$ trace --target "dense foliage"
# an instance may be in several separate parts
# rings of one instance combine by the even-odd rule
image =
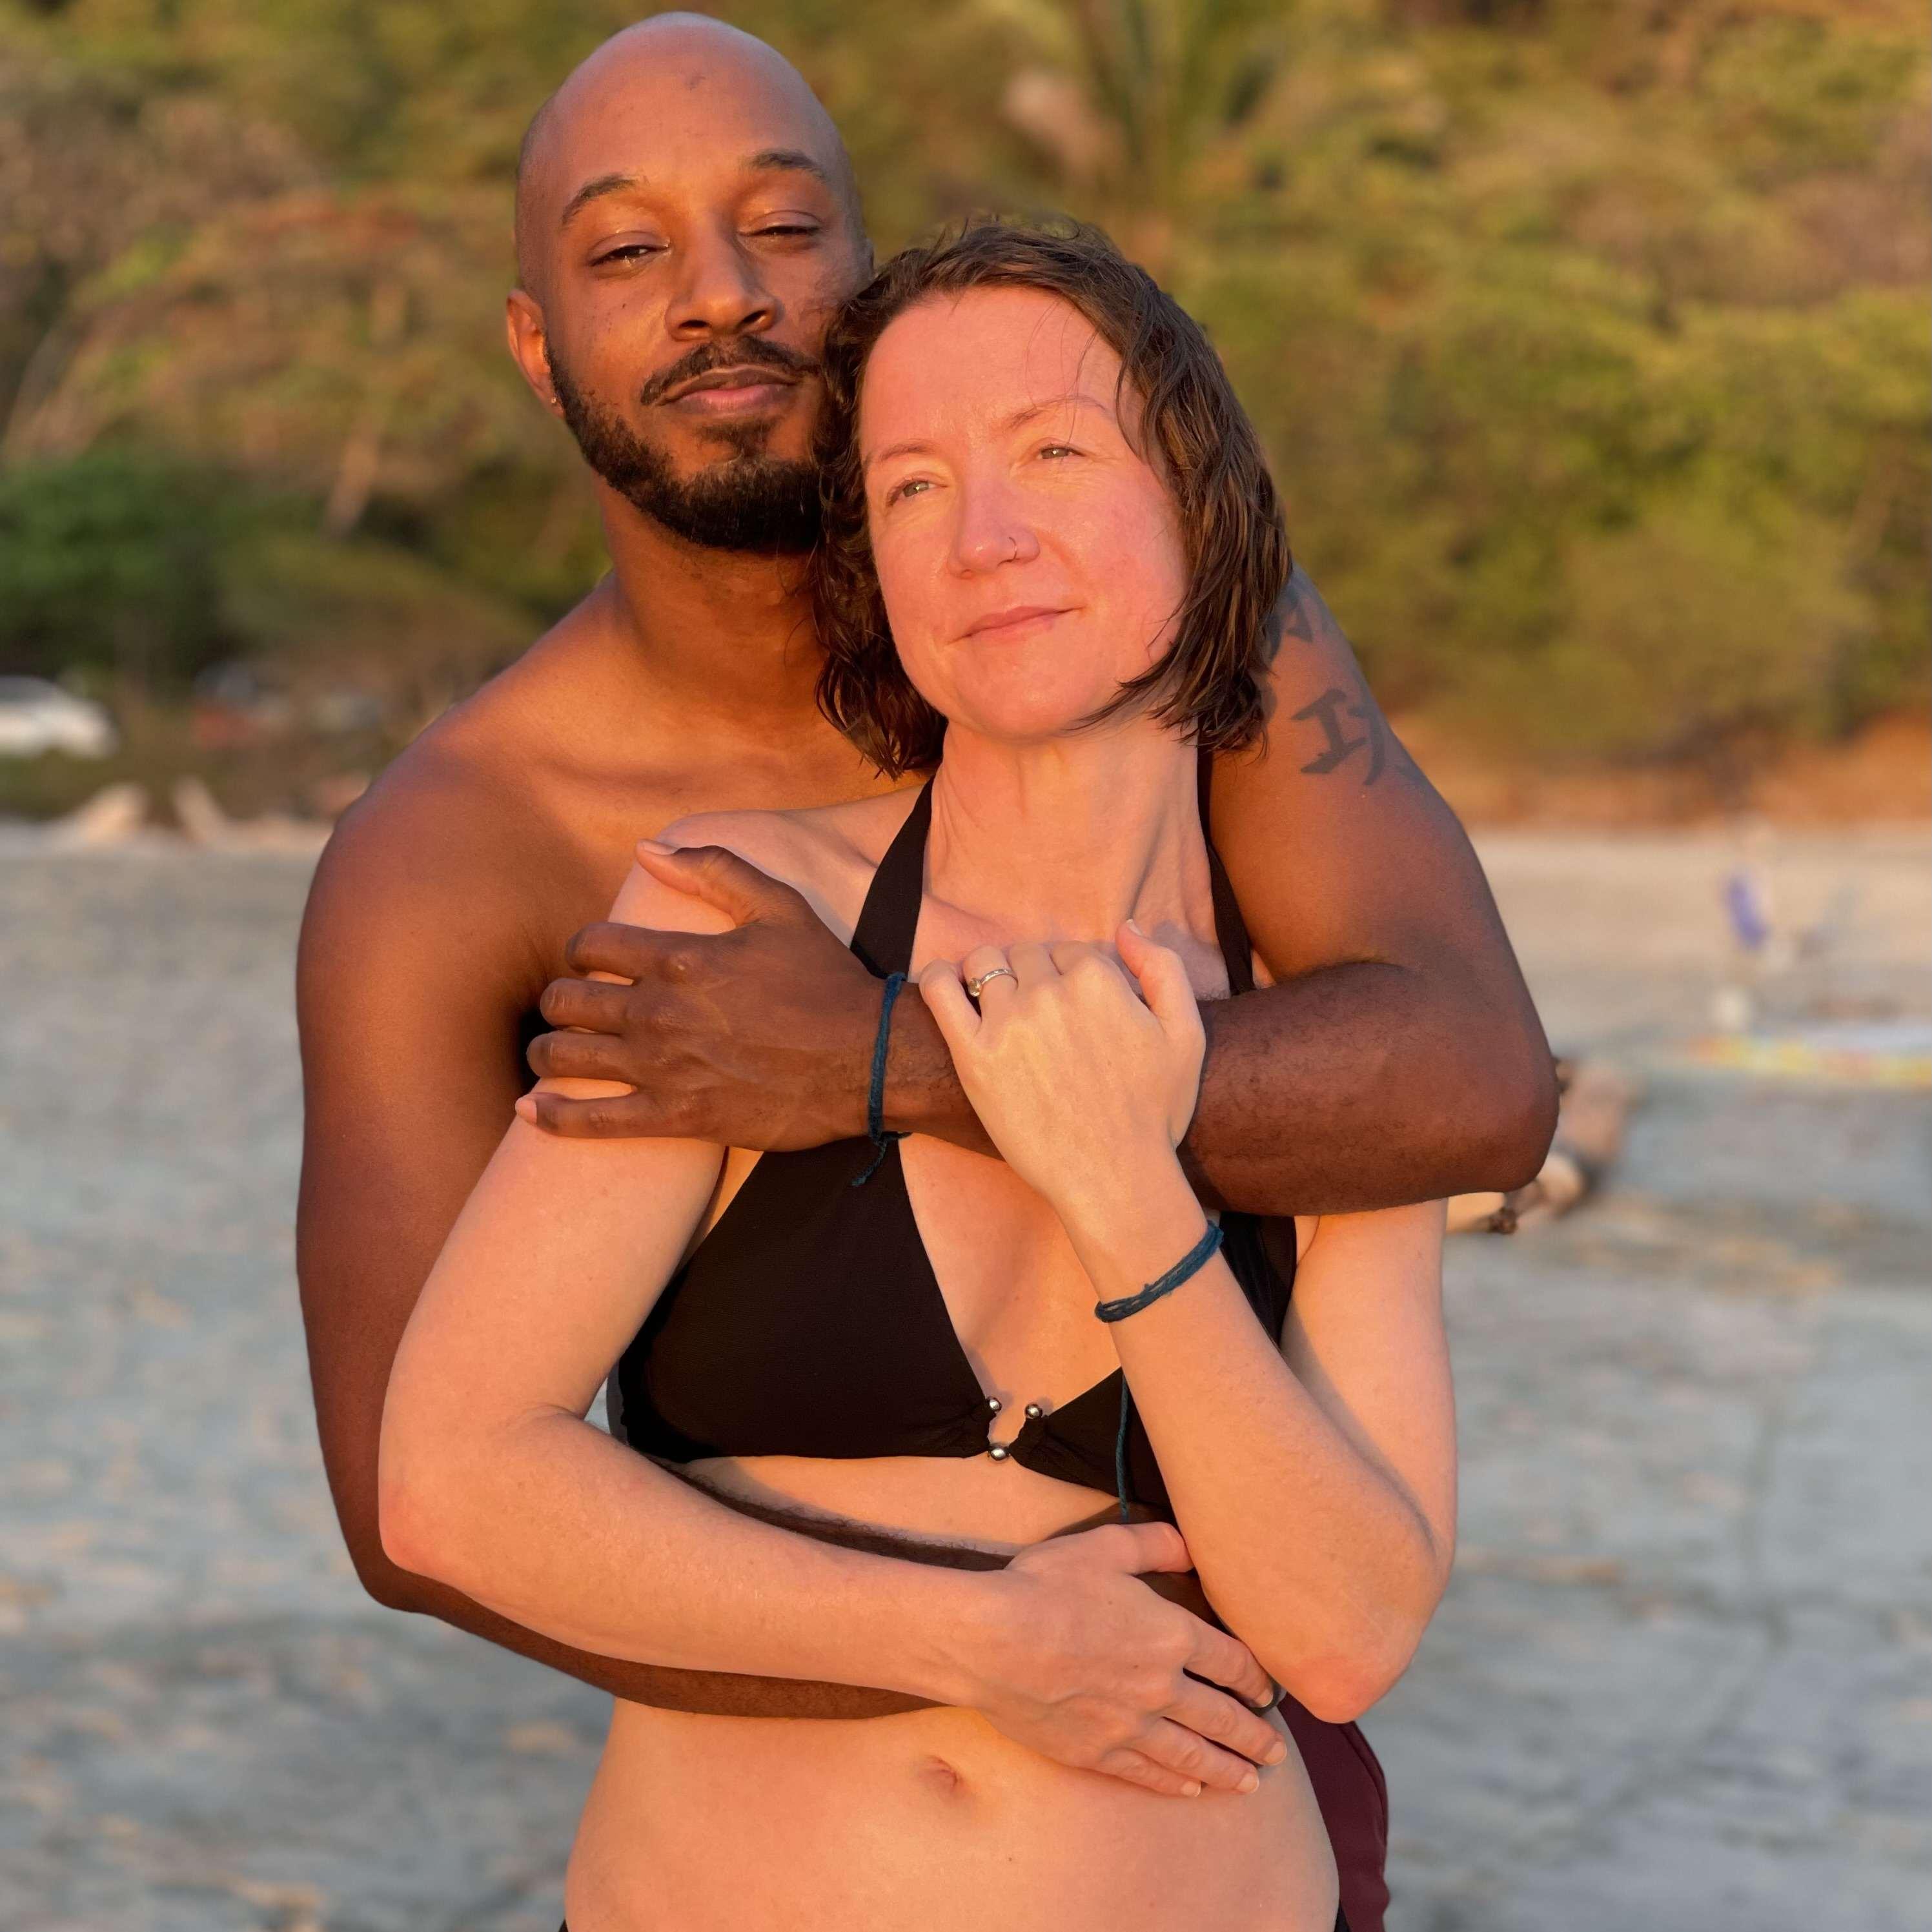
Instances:
[[[848,133],[882,250],[965,208],[1067,207],[1102,220],[1209,323],[1275,454],[1297,548],[1357,639],[1385,700],[1486,721],[1547,751],[1732,760],[1795,733],[1832,735],[1924,690],[1928,616],[1927,68],[1921,10],[1900,0],[726,0],[717,10],[793,56]],[[602,552],[574,450],[524,394],[500,346],[500,296],[510,277],[507,186],[526,117],[578,56],[634,14],[610,0],[0,0],[0,658],[38,668],[92,666],[158,689],[236,652],[319,679],[384,680],[431,701],[508,654],[595,578]]]

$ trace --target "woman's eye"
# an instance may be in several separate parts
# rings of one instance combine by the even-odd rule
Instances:
[[[883,502],[884,507],[890,507],[902,496],[916,489],[930,487],[926,479],[910,478],[893,485],[885,494]]]
[[[1043,457],[1070,456],[1079,453],[1071,446],[1061,445],[1049,445],[1043,447],[1038,453]]]

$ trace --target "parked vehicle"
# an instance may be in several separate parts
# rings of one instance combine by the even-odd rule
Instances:
[[[49,680],[25,676],[0,676],[0,756],[32,757],[55,749],[84,758],[110,756],[118,748],[118,737],[106,710],[97,703],[76,697]]]

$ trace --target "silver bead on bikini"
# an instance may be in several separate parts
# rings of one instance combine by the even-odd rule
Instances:
[[[1003,1444],[994,1444],[990,1446],[988,1452],[991,1458],[997,1462],[1003,1462],[1010,1459],[1010,1451],[1008,1447]]]
[[[1040,1405],[1035,1403],[1028,1403],[1024,1408],[1024,1414],[1028,1419],[1039,1420],[1045,1413]]]

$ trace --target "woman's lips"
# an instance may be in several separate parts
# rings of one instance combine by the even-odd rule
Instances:
[[[992,634],[1004,635],[1027,626],[1047,621],[1066,614],[1066,607],[1015,607],[980,618],[962,634],[968,638]]]

